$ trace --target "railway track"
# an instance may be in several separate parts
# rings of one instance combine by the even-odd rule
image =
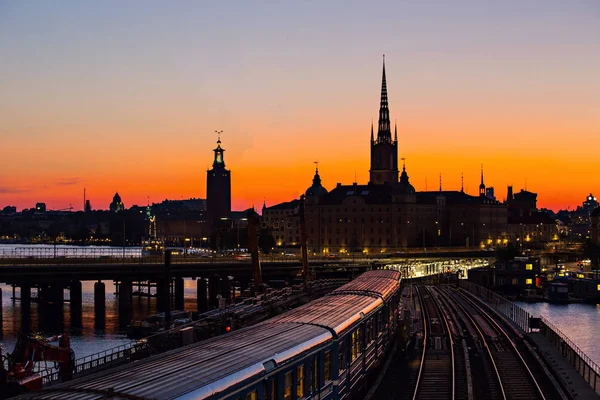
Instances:
[[[423,313],[423,345],[421,359],[411,399],[415,400],[444,399],[455,399],[456,394],[455,375],[455,347],[451,329],[445,313],[439,306],[433,292],[427,287],[418,287],[416,289]]]
[[[471,366],[472,378],[472,389],[473,397],[477,399],[528,399],[551,400],[561,398],[547,376],[517,335],[513,331],[494,319],[490,313],[468,295],[446,287],[431,289],[439,294],[439,298],[444,306],[453,316],[454,322],[459,325],[464,333],[464,337],[470,349],[468,353],[468,361]]]

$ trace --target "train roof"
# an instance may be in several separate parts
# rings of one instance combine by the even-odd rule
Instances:
[[[330,293],[329,295],[349,294],[349,293],[368,296],[379,297],[386,301],[394,292],[398,290],[400,283],[399,283],[401,275],[400,272],[391,270],[375,270],[371,271],[367,271],[357,278]]]
[[[109,391],[113,390],[112,399],[152,399],[191,398],[200,399],[208,397],[242,381],[246,378],[270,369],[313,347],[331,340],[332,336],[326,329],[312,325],[286,324],[261,324],[239,330],[141,361],[133,363],[57,385],[46,391],[25,395],[20,398],[51,399],[76,399],[86,400],[106,398]]]

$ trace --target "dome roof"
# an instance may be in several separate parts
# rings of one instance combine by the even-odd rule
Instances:
[[[318,167],[313,178],[313,182],[312,186],[307,189],[306,192],[306,196],[321,196],[326,194],[329,192],[322,186],[321,181],[321,179],[318,172]]]
[[[401,174],[399,183],[398,188],[399,193],[404,194],[415,194],[415,190],[413,186],[409,183],[409,178],[405,168],[405,165],[403,165],[403,169]]]

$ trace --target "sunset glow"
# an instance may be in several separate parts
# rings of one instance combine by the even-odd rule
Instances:
[[[498,200],[505,198],[507,185],[538,192],[538,206],[556,209],[578,206],[589,192],[600,192],[600,111],[600,7],[596,1],[499,2],[484,6],[475,1],[447,2],[426,5],[349,3],[343,2],[281,4],[209,3],[101,3],[73,2],[59,10],[50,3],[0,4],[0,207],[32,208],[38,201],[47,203],[48,209],[83,208],[84,187],[94,209],[106,208],[117,190],[127,207],[170,199],[206,197],[206,169],[210,168],[217,129],[221,131],[227,169],[231,169],[233,209],[268,205],[298,197],[310,186],[317,159],[324,187],[368,181],[370,123],[377,118],[381,73],[381,55],[385,53],[391,119],[398,121],[399,157],[406,157],[407,171],[416,190],[437,190],[441,172],[444,190],[460,190],[462,172],[467,193],[477,194],[480,164],[484,164],[486,185],[495,187]]]

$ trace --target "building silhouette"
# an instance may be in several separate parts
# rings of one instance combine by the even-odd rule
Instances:
[[[113,201],[109,204],[109,209],[111,213],[116,213],[125,211],[125,207],[118,192],[114,194]]]
[[[225,168],[224,155],[225,150],[221,146],[220,135],[217,142],[217,147],[213,150],[214,154],[213,166],[212,169],[207,171],[207,178],[206,219],[209,229],[214,229],[222,218],[230,218],[231,214],[231,182],[230,171]]]

